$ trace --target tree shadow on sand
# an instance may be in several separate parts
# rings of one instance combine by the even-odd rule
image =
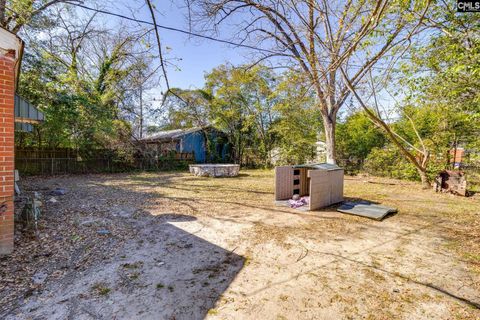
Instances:
[[[22,311],[27,316],[33,318],[64,319],[74,318],[117,319],[203,319],[242,269],[245,258],[199,237],[182,229],[182,224],[192,224],[190,228],[201,230],[203,226],[192,216],[177,214],[150,215],[145,210],[135,227],[138,231],[138,236],[126,243],[116,255],[107,261],[93,266],[84,272],[64,279],[45,289],[44,293],[28,302]]]

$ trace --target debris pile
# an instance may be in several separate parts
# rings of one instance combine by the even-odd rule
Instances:
[[[288,200],[288,203],[291,208],[298,208],[309,204],[309,196],[305,196],[301,197],[299,195],[295,195],[291,198],[293,199]]]
[[[0,257],[0,319],[30,296],[40,294],[49,282],[71,277],[96,263],[105,261],[115,255],[124,242],[136,236],[137,229],[132,228],[131,216],[144,214],[136,209],[144,202],[146,196],[135,193],[123,192],[110,188],[96,187],[93,192],[91,186],[86,186],[81,177],[43,178],[32,177],[21,181],[20,186],[24,191],[21,196],[16,197],[16,213],[15,250],[11,255]],[[68,188],[54,186],[59,183],[68,185]],[[123,204],[128,202],[134,209]],[[99,200],[100,195],[104,197]]]
[[[456,171],[444,170],[435,178],[434,182],[433,187],[436,192],[441,192],[450,193],[463,196],[467,196],[467,183],[465,173],[461,171]]]

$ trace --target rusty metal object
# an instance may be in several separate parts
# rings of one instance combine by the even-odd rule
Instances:
[[[444,170],[440,172],[434,181],[433,187],[436,192],[441,192],[450,193],[462,196],[467,196],[467,183],[465,173],[461,171]]]

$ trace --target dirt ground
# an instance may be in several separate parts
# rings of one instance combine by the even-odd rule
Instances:
[[[0,318],[11,319],[390,319],[480,319],[480,195],[462,198],[421,189],[418,184],[370,177],[346,177],[345,197],[368,200],[399,208],[399,213],[380,222],[338,213],[334,208],[313,212],[303,212],[273,205],[273,171],[243,171],[238,178],[216,179],[193,177],[186,173],[152,173],[69,176],[23,179],[22,186],[25,192],[40,191],[46,201],[37,239],[25,233],[17,232],[15,254],[0,259]],[[66,188],[67,193],[52,200],[49,192],[56,187]]]

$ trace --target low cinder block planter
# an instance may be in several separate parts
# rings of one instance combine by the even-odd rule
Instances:
[[[192,164],[194,165],[189,165],[190,173],[196,176],[213,177],[231,177],[238,176],[240,168],[239,164]]]

